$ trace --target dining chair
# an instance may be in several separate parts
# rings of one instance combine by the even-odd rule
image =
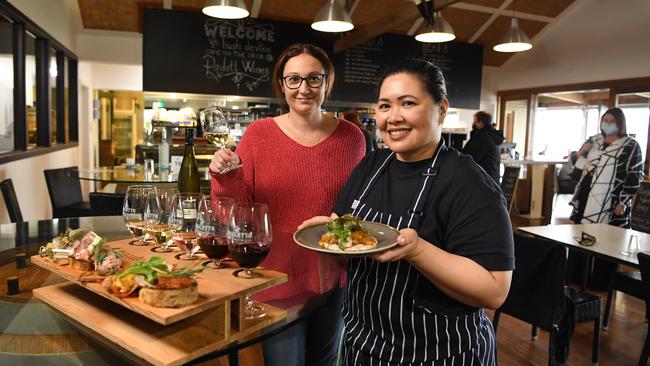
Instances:
[[[89,197],[92,216],[103,216],[122,215],[125,195],[123,194],[100,192],[90,192]]]
[[[592,356],[592,364],[598,364],[600,337],[600,319],[601,299],[596,296],[565,286],[566,250],[561,244],[548,240],[530,236],[516,231],[514,235],[516,268],[513,273],[510,291],[503,305],[494,312],[493,325],[496,333],[501,313],[505,313],[532,325],[531,335],[535,340],[538,327],[549,332],[549,365],[557,365],[565,362],[568,357],[570,339],[576,324],[585,321],[594,321],[594,329]]]
[[[603,329],[607,331],[611,310],[611,306],[615,295],[615,291],[619,291],[643,300],[645,296],[642,284],[641,273],[638,271],[615,271],[612,275],[609,285],[605,309],[603,317]],[[644,225],[647,221],[646,213],[641,210],[639,202],[642,200],[637,200],[637,197],[646,197],[650,195],[650,181],[642,181],[632,204],[631,215],[631,228],[634,230],[650,233],[650,230]],[[646,307],[646,317],[648,317],[648,307]]]
[[[48,189],[54,218],[76,217],[91,216],[90,203],[83,201],[81,186],[78,176],[78,167],[74,166],[64,168],[43,170]]]
[[[648,308],[650,308],[650,254],[643,252],[638,252],[637,255],[638,260],[642,279],[642,286],[644,295],[643,298],[645,302],[646,306],[646,319],[648,319]],[[641,354],[638,365],[641,366],[645,366],[650,355],[650,331],[646,331],[646,337],[644,345]]]
[[[9,216],[12,223],[23,222],[23,218],[19,204],[12,181],[9,177],[0,183],[0,188],[2,192]]]

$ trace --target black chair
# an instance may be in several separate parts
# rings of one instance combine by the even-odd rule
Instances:
[[[603,320],[603,329],[607,330],[613,299],[616,291],[620,291],[643,300],[645,296],[642,284],[641,275],[640,271],[617,271],[612,274],[609,285],[608,292]],[[642,225],[646,220],[642,216],[646,214],[640,211],[635,199],[632,205],[631,218],[631,228],[635,230],[642,231],[650,234],[646,227]],[[646,195],[650,194],[650,181],[642,181],[636,195]],[[646,317],[648,317],[648,308],[646,308]]]
[[[11,178],[3,180],[5,181],[0,182],[0,188],[2,192],[9,216],[12,223],[23,222],[23,218],[19,204],[17,198],[13,184]]]
[[[650,254],[639,252],[637,256],[639,263],[642,280],[642,286],[644,295],[643,298],[645,300],[646,308],[646,319],[648,319],[648,308],[650,308]],[[650,331],[647,331],[645,342],[642,350],[638,365],[641,366],[645,366],[650,355]]]
[[[515,252],[516,268],[513,274],[509,295],[504,303],[494,314],[493,324],[496,333],[501,313],[505,313],[532,325],[532,338],[537,336],[537,327],[550,332],[549,347],[549,366],[565,362],[568,355],[570,339],[576,323],[584,321],[594,321],[594,332],[592,354],[592,362],[597,365],[598,361],[600,338],[600,318],[601,298],[565,286],[566,250],[562,245],[548,240],[530,237],[515,231]]]
[[[121,194],[98,192],[91,192],[89,196],[92,216],[103,216],[122,215],[122,211],[124,202],[125,195]]]
[[[78,176],[78,167],[67,167],[65,168],[44,170],[44,174],[47,185],[52,207],[54,218],[91,216],[90,203],[83,201],[81,186]]]

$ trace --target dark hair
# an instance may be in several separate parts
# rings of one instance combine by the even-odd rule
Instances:
[[[407,73],[413,75],[421,81],[424,88],[432,97],[436,104],[440,104],[442,101],[447,99],[447,95],[444,76],[440,68],[430,62],[420,58],[409,58],[396,65],[389,68],[382,76],[378,85],[380,88],[387,77],[401,73]]]
[[[342,118],[348,121],[353,123],[359,127],[363,126],[362,125],[356,112],[350,111],[346,112],[344,112],[341,114]]]
[[[477,118],[477,120],[483,123],[484,127],[490,128],[494,127],[492,125],[492,117],[489,113],[482,111],[477,112],[473,115]]]
[[[335,71],[334,66],[324,50],[317,46],[309,44],[296,43],[285,49],[278,57],[273,70],[273,84],[275,96],[282,101],[284,94],[282,91],[282,80],[284,68],[289,59],[299,55],[305,53],[319,60],[323,67],[326,75],[325,80],[326,90],[325,94],[327,98],[331,93],[335,78]]]
[[[620,137],[627,136],[626,125],[626,120],[625,116],[623,112],[620,108],[615,107],[613,108],[609,108],[601,117],[601,123],[603,118],[606,114],[611,114],[614,118],[616,122],[616,126],[618,127],[618,136]],[[605,133],[601,130],[601,134],[605,137]]]

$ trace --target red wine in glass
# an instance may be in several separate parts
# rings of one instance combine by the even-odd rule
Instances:
[[[255,268],[265,259],[269,252],[270,245],[263,243],[247,242],[231,246],[231,257],[243,268]]]
[[[228,241],[226,235],[206,235],[200,236],[197,240],[197,242],[203,252],[208,258],[213,260],[217,268],[222,268],[221,260],[229,254]]]

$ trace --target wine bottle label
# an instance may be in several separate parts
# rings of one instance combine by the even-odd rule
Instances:
[[[183,218],[193,220],[197,218],[197,209],[185,208],[183,210]]]

